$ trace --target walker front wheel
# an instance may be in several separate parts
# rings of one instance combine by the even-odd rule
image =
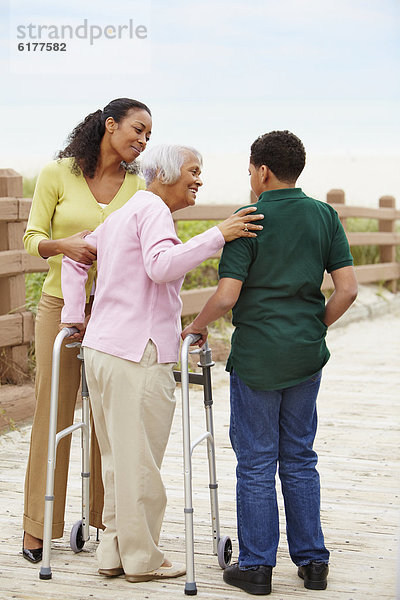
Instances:
[[[230,564],[232,556],[232,544],[231,540],[229,536],[225,536],[219,539],[217,549],[217,553],[219,566],[224,570]]]
[[[85,543],[83,536],[83,529],[82,520],[78,520],[73,526],[71,530],[70,537],[70,546],[73,552],[77,553],[81,552]]]

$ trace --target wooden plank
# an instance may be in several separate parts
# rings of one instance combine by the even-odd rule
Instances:
[[[33,199],[25,198],[20,198],[18,207],[19,211],[19,220],[23,221],[27,221],[29,216],[32,200]]]
[[[19,345],[23,343],[23,322],[22,313],[17,314],[5,315],[0,316],[0,348],[4,347],[8,347],[16,345]]]
[[[11,251],[4,251],[0,252],[0,277],[6,277],[22,273],[24,268],[22,262],[23,258],[23,251],[19,250],[13,250]]]
[[[380,262],[392,262],[396,261],[396,245],[390,246],[379,246]],[[379,231],[382,232],[396,233],[396,221],[394,217],[391,221],[379,221]],[[389,209],[394,209],[396,204],[395,198],[392,196],[384,196],[379,199],[379,205],[382,210]],[[390,282],[390,289],[394,294],[397,290],[397,279],[392,279]]]
[[[395,263],[382,263],[371,265],[366,265],[356,266],[355,269],[357,280],[359,284],[373,283],[379,281],[386,281],[398,278],[400,278],[400,263],[393,262]],[[321,289],[324,290],[333,289],[333,282],[330,274],[325,273]]]
[[[198,205],[173,212],[173,217],[175,221],[182,220],[214,220],[212,219],[221,220],[226,218],[231,214],[240,208],[240,205]],[[400,220],[400,210],[385,208],[373,208],[353,206],[348,206],[344,204],[334,203],[330,205],[338,212],[339,216],[345,218],[349,217],[360,218],[365,218],[383,220]]]
[[[23,274],[19,275],[12,275],[7,278],[5,277],[0,278],[0,314],[5,314],[11,311],[21,310],[21,307],[25,307],[25,278]]]
[[[24,250],[22,250],[23,267],[24,273],[33,273],[46,272],[49,270],[49,266],[45,258],[30,255]]]
[[[29,378],[27,366],[27,347],[23,345],[18,345],[10,348],[3,348],[1,358],[0,357],[2,383],[20,384],[27,381]]]
[[[28,362],[28,347],[19,345],[32,340],[24,340],[23,329],[23,317],[21,311],[25,310],[25,276],[23,274],[0,278],[0,313],[18,313],[14,314],[5,315],[5,318],[18,317],[18,323],[17,329],[9,329],[10,321],[4,326],[4,317],[0,322],[0,348],[2,348],[0,358],[1,365],[0,370],[1,382],[21,383],[26,377]],[[14,225],[20,225],[20,222]]]
[[[345,192],[341,189],[332,189],[328,191],[326,195],[326,199],[327,203],[331,204],[340,205],[344,205],[345,203]]]
[[[400,263],[394,263],[383,263],[372,265],[363,265],[355,267],[358,282],[361,284],[366,283],[370,283],[380,281],[386,281],[400,278]]]
[[[1,379],[18,383],[27,371],[27,347],[14,346],[10,341],[12,337],[4,344],[0,344],[3,348],[1,355]],[[25,279],[24,274],[17,274],[9,277],[0,279],[0,315],[17,310],[23,310],[25,306]],[[23,248],[22,238],[25,228],[24,223],[19,221],[6,222],[2,221],[0,225],[0,250],[12,251]],[[21,198],[23,193],[22,176],[11,169],[0,169],[0,197]],[[22,339],[22,316],[20,329]],[[19,335],[18,330],[14,329],[14,334]],[[19,214],[19,202],[17,208]],[[5,334],[2,330],[1,335]]]
[[[35,316],[32,312],[28,311],[21,312],[22,318],[22,336],[23,342],[29,344],[34,341],[35,320]]]
[[[7,222],[14,221],[18,220],[19,216],[19,202],[18,198],[0,198],[0,222]]]
[[[358,283],[362,284],[380,281],[387,281],[400,278],[400,263],[383,263],[372,265],[368,265],[356,266],[355,269]],[[198,289],[188,290],[184,290],[180,293],[183,305],[182,310],[182,316],[186,316],[198,313],[207,301],[215,291],[217,287],[207,287]],[[325,273],[321,289],[324,290],[333,289],[333,283],[330,274]]]
[[[31,256],[24,250],[12,250],[0,252],[0,277],[5,277],[20,274],[40,272],[44,272],[48,271],[48,264],[45,259],[41,258],[42,257]]]
[[[0,197],[15,197],[20,198],[23,194],[23,183],[22,176],[14,170],[10,168],[6,168],[4,169],[0,169]]]
[[[223,220],[243,205],[197,205],[179,210],[173,213],[173,217],[174,221],[185,220]],[[388,208],[374,208],[353,206],[342,204],[332,203],[331,206],[338,212],[339,216],[344,218],[349,217],[383,220],[400,220],[400,210]],[[28,220],[32,200],[29,198],[0,198],[0,221],[9,221],[20,220],[24,221]],[[11,202],[7,210],[5,203],[2,209],[2,202]],[[10,219],[6,218],[8,209],[10,212]],[[17,202],[17,210],[14,209],[14,202]]]
[[[347,236],[350,246],[369,245],[400,245],[400,234],[395,233],[373,232],[346,232]]]
[[[26,419],[32,419],[35,407],[35,402],[34,385],[32,383],[24,385],[2,385],[0,392],[0,433],[15,428],[17,423],[19,427]]]
[[[183,303],[182,310],[182,316],[185,316],[193,314],[197,314],[202,308],[206,302],[216,289],[216,287],[207,287],[205,288],[196,289],[190,290],[183,290],[180,295]]]
[[[16,311],[20,311],[24,309],[26,301],[26,297],[25,278],[23,274],[22,275],[18,275],[9,278],[10,294],[10,306],[9,311],[15,312]]]
[[[7,347],[24,344],[31,343],[34,337],[34,315],[29,311],[25,311],[14,314],[4,315],[0,316],[0,347]]]
[[[333,189],[327,192],[326,199],[327,203],[339,207],[345,206],[345,192],[341,189]],[[338,209],[339,216],[344,229],[347,230],[347,220],[342,213]]]
[[[238,205],[196,205],[179,210],[174,212],[172,216],[175,221],[181,220],[185,221],[190,220],[224,220],[241,207]]]
[[[337,211],[340,217],[366,218],[367,219],[387,220],[400,219],[400,210],[398,210],[387,208],[370,208],[366,207],[350,206],[339,204],[332,204],[331,206]]]
[[[394,262],[396,259],[396,248],[393,244],[393,246],[382,246],[379,248],[380,258],[380,262]],[[379,232],[393,233],[392,234],[396,232],[396,222],[394,218],[390,221],[379,221]],[[392,209],[396,206],[396,202],[393,196],[383,196],[379,200],[379,205],[383,210],[392,208]]]
[[[26,311],[24,312],[0,317],[0,346],[2,349],[0,356],[0,373],[2,383],[10,383],[19,384],[29,379],[28,373],[28,362],[27,345],[33,341],[34,335],[34,322],[32,313]]]
[[[23,223],[19,222],[13,222],[8,224],[8,250],[21,249],[23,248],[23,236],[25,232],[25,228]]]

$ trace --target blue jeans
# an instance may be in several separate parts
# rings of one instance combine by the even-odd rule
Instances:
[[[259,565],[275,566],[279,535],[279,522],[275,483],[276,470],[278,463],[286,516],[286,527],[290,556],[296,565],[301,566],[313,561],[329,562],[329,553],[325,546],[320,520],[320,479],[316,469],[317,457],[313,447],[317,426],[316,400],[320,384],[321,372],[302,383],[285,389],[273,391],[256,391],[247,386],[233,371],[230,380],[231,410],[230,437],[237,460],[237,510],[239,549],[239,567],[244,569]]]

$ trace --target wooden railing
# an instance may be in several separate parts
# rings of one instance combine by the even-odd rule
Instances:
[[[395,198],[391,196],[382,196],[379,201],[379,208],[369,208],[345,205],[345,195],[342,189],[328,191],[327,202],[337,210],[344,227],[346,230],[346,219],[350,217],[373,219],[378,220],[378,232],[346,232],[351,246],[359,246],[378,245],[380,253],[380,262],[376,264],[357,266],[356,270],[358,282],[362,284],[385,281],[389,285],[392,291],[396,291],[397,281],[400,277],[400,263],[396,261],[396,246],[400,244],[400,234],[396,232],[396,220],[400,220],[400,211],[395,209]],[[227,217],[239,207],[231,205],[212,205],[207,206],[196,206],[177,211],[173,215],[175,221],[184,220],[221,220]],[[209,287],[185,291],[181,293],[183,304],[182,316],[198,313],[211,294],[215,291],[215,287]],[[333,289],[332,277],[326,272],[321,289]]]
[[[26,310],[25,273],[44,272],[48,270],[47,262],[41,258],[29,256],[23,248],[22,239],[29,213],[31,200],[22,198],[22,177],[11,169],[0,169],[0,376],[3,381],[20,382],[27,370],[28,347],[34,336],[34,318],[31,312]],[[391,196],[385,196],[379,199],[379,208],[366,208],[345,205],[345,196],[343,190],[331,190],[327,195],[327,201],[337,210],[346,229],[346,218],[352,217],[377,219],[379,232],[347,232],[350,246],[379,245],[380,260],[378,264],[365,265],[356,267],[357,276],[359,283],[388,282],[392,290],[396,291],[397,280],[400,279],[400,263],[396,261],[396,246],[400,244],[400,236],[396,231],[396,221],[400,219],[400,212],[395,207],[395,199]],[[175,222],[183,220],[223,220],[239,207],[230,205],[200,205],[175,212],[173,215]],[[182,291],[183,310],[182,315],[196,314],[216,288],[204,288]],[[328,289],[333,287],[331,277],[326,273],[322,288]]]

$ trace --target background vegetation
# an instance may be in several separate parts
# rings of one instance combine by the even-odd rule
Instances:
[[[34,190],[36,184],[37,176],[30,178],[23,178],[23,197],[26,198],[32,198]]]

